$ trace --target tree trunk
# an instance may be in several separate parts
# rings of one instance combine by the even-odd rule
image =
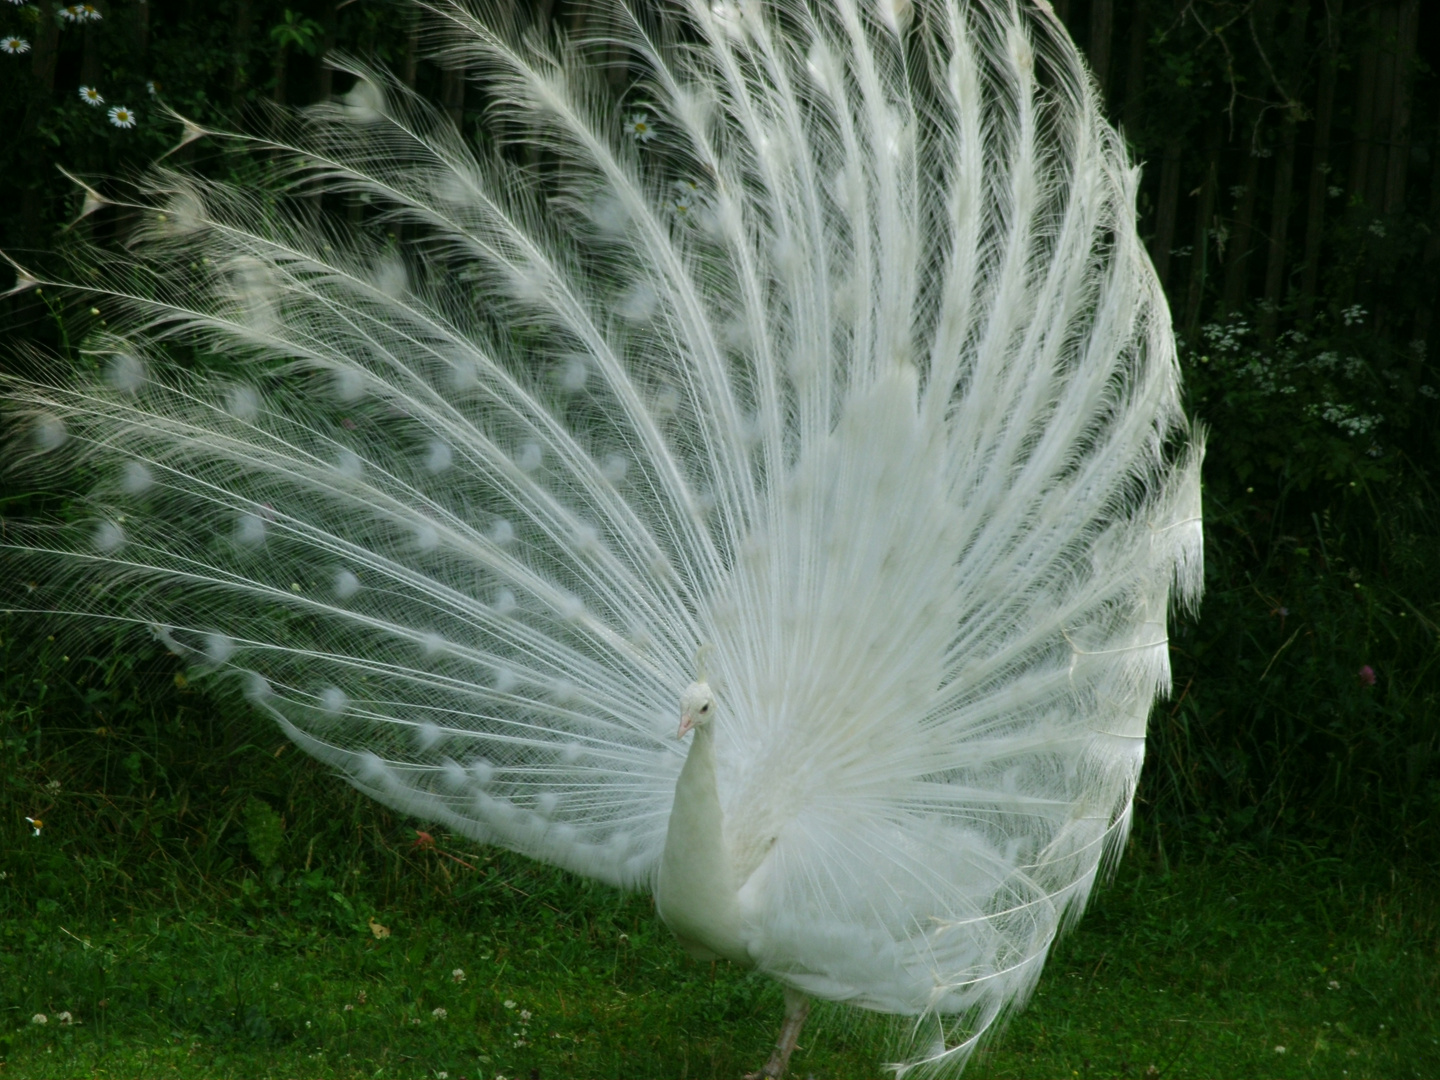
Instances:
[[[1143,121],[1144,80],[1146,52],[1148,37],[1148,9],[1146,0],[1135,0],[1130,29],[1123,121],[1126,135],[1133,145]]]
[[[1369,165],[1366,176],[1365,203],[1374,214],[1383,211],[1388,164],[1393,152],[1394,120],[1394,96],[1396,77],[1395,37],[1398,26],[1398,9],[1393,0],[1377,12],[1379,33],[1370,129]]]
[[[1296,141],[1296,124],[1292,115],[1286,119],[1282,136],[1282,144],[1277,157],[1272,204],[1272,218],[1266,274],[1264,302],[1261,309],[1260,332],[1262,340],[1268,342],[1274,340],[1279,306],[1284,298],[1284,291],[1289,218],[1292,198],[1294,157]]]
[[[51,105],[50,97],[54,90],[58,60],[60,28],[55,0],[41,0],[39,24],[32,62],[32,72],[43,93],[32,95],[27,105],[20,135],[22,142],[32,137]],[[45,184],[32,184],[24,188],[19,206],[23,244],[28,249],[38,249],[44,246],[43,224],[45,217],[43,207],[50,188]]]
[[[464,101],[466,86],[466,73],[463,67],[446,67],[442,73],[441,90],[442,104],[457,130],[464,133]]]
[[[1406,179],[1410,154],[1411,88],[1419,20],[1419,0],[1402,0],[1397,16],[1397,34],[1390,144],[1382,208],[1386,214],[1401,213],[1404,208]]]
[[[1304,69],[1309,59],[1305,48],[1311,0],[1296,0],[1290,6],[1290,19],[1284,34],[1280,89],[1286,99],[1281,131],[1281,145],[1277,156],[1272,203],[1272,220],[1266,274],[1264,302],[1261,306],[1260,333],[1263,342],[1272,342],[1276,334],[1280,306],[1288,297],[1288,233],[1294,197],[1294,165],[1299,123],[1304,115],[1298,95]]]
[[[1171,255],[1175,237],[1183,143],[1181,136],[1176,135],[1167,143],[1162,161],[1156,215],[1156,227],[1151,244],[1151,257],[1162,288],[1167,286]]]
[[[407,37],[402,70],[402,81],[409,89],[415,90],[417,81],[419,53],[419,41],[420,33],[416,13],[412,11],[409,17],[410,25]]]
[[[1212,226],[1218,181],[1222,134],[1221,121],[1212,118],[1207,125],[1206,172],[1200,188],[1196,213],[1191,268],[1184,323],[1184,336],[1193,341],[1198,329],[1203,307],[1204,293],[1208,275],[1209,233]]]
[[[83,29],[80,77],[81,85],[95,87],[100,83],[102,74],[98,28],[89,23]],[[80,166],[83,170],[93,173],[103,170],[103,151],[99,140],[86,140],[79,149]],[[96,109],[103,114],[104,106]],[[121,103],[112,99],[112,105]]]
[[[1088,52],[1091,66],[1103,103],[1108,104],[1108,87],[1113,31],[1113,0],[1092,0],[1090,14]]]
[[[233,28],[232,66],[231,83],[231,108],[239,105],[249,82],[248,67],[248,49],[253,31],[254,19],[253,0],[237,0]]]
[[[1259,178],[1259,158],[1246,138],[1244,144],[1245,162],[1240,199],[1226,263],[1222,296],[1225,313],[1229,314],[1239,309],[1246,296],[1252,253],[1254,216]]]
[[[274,85],[272,98],[275,103],[283,105],[286,101],[286,90],[287,62],[289,49],[287,45],[280,45],[274,57],[272,67],[272,77]]]
[[[1420,349],[1412,351],[1411,368],[1412,383],[1420,383],[1427,349],[1432,351],[1437,347],[1432,338],[1435,325],[1435,308],[1440,295],[1440,229],[1431,228],[1426,242],[1422,258],[1422,279],[1421,298],[1415,313],[1413,340],[1420,343]],[[1440,161],[1440,123],[1436,123],[1431,144],[1431,184],[1429,202],[1429,220],[1440,221],[1440,167],[1435,167],[1435,162]]]
[[[318,58],[318,69],[316,83],[316,100],[320,102],[329,101],[332,95],[334,71],[327,60],[336,43],[336,32],[338,17],[336,0],[326,0],[322,19],[323,33],[321,48]]]
[[[148,0],[139,0],[136,8],[135,23],[135,28],[137,53],[135,58],[143,64],[148,52],[150,29],[151,8]]]
[[[60,23],[57,16],[58,10],[55,0],[43,0],[40,7],[39,27],[32,64],[32,72],[47,94],[54,90],[59,48]]]
[[[1362,202],[1365,198],[1371,146],[1377,60],[1377,51],[1375,43],[1375,14],[1372,10],[1366,39],[1361,49],[1357,75],[1352,130],[1352,151],[1347,186],[1352,202]]]
[[[1304,259],[1298,313],[1301,321],[1308,321],[1312,315],[1318,286],[1318,276],[1330,172],[1329,155],[1338,67],[1339,31],[1338,22],[1343,13],[1343,0],[1332,0],[1324,26],[1326,56],[1323,61],[1317,95],[1313,149],[1309,184]]]

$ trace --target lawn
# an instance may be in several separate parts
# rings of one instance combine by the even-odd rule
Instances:
[[[317,874],[260,880],[211,901],[91,919],[72,917],[64,900],[42,900],[0,925],[0,1076],[737,1077],[763,1061],[780,1015],[780,991],[763,978],[686,959],[654,916],[649,901],[443,837],[430,856],[452,868],[460,888],[411,910],[360,910]],[[1424,883],[1390,876],[1375,880],[1335,859],[1262,859],[1235,851],[1166,869],[1134,850],[1079,925],[1054,951],[1034,1001],[971,1065],[968,1077],[1432,1077],[1440,1075],[1440,905]],[[819,1008],[792,1064],[793,1076],[877,1076],[885,1059],[887,1020],[836,1007]],[[23,908],[24,873],[8,875],[9,911]]]

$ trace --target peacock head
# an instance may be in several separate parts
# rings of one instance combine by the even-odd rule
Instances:
[[[703,727],[711,721],[715,713],[715,699],[708,683],[702,678],[688,686],[681,696],[681,719],[676,738],[682,738],[693,728]]]

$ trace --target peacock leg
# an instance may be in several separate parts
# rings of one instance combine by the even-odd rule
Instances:
[[[797,1044],[799,1033],[811,1009],[812,1001],[799,991],[784,987],[785,1013],[779,1037],[773,1051],[762,1072],[756,1077],[765,1080],[778,1080],[784,1075],[790,1057]]]

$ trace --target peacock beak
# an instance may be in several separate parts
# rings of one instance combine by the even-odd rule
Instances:
[[[694,716],[688,712],[684,712],[682,716],[676,737],[678,739],[682,739],[695,725]]]

